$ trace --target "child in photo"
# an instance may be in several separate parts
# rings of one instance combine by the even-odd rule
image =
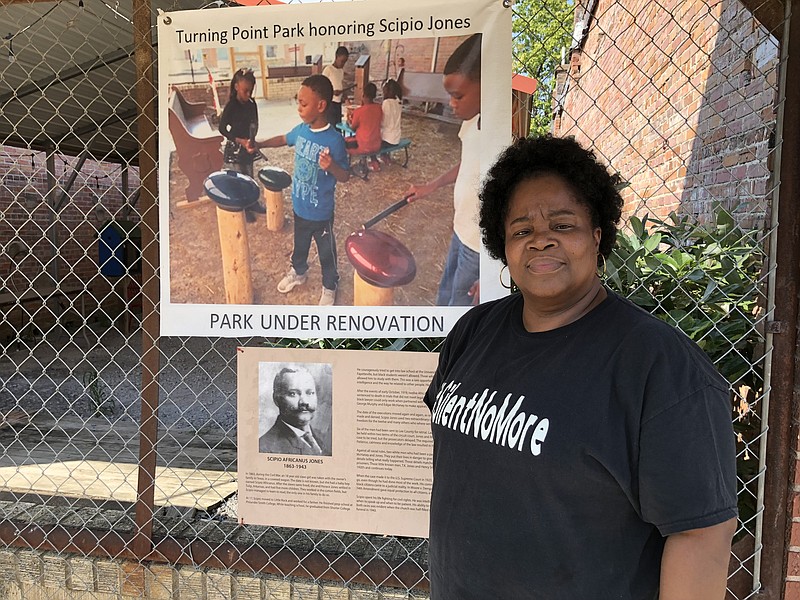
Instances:
[[[382,110],[381,137],[381,148],[387,148],[399,143],[401,138],[402,100],[402,89],[399,83],[393,79],[389,79],[384,84],[382,88],[383,101],[381,106]],[[386,154],[386,163],[391,161],[390,155]]]
[[[382,138],[381,131],[383,114],[381,105],[375,102],[377,94],[377,88],[375,84],[370,82],[364,86],[363,95],[363,104],[354,110],[349,120],[350,127],[355,131],[355,136],[346,138],[345,142],[349,153],[362,155],[377,152],[381,147]],[[372,156],[369,163],[369,168],[373,170],[380,170],[376,157]]]
[[[322,75],[312,75],[304,80],[298,93],[298,112],[302,122],[285,135],[277,136],[256,144],[257,147],[278,147],[287,145],[296,148],[292,186],[292,199],[294,218],[294,242],[290,270],[277,286],[278,291],[285,294],[307,282],[308,256],[312,240],[316,243],[322,274],[323,287],[319,305],[334,305],[339,278],[333,227],[336,183],[349,181],[348,160],[344,140],[338,131],[327,122],[326,111],[333,94],[333,87],[329,79]]]
[[[335,53],[334,62],[323,69],[322,74],[329,79],[333,87],[333,96],[326,110],[328,122],[334,127],[342,121],[342,106],[344,91],[344,67],[349,57],[349,52],[347,48],[343,46],[339,46]]]
[[[255,85],[255,77],[251,69],[242,68],[237,70],[231,79],[229,99],[220,117],[219,131],[226,139],[223,155],[225,169],[235,171],[253,177],[253,163],[258,155],[254,142],[258,127],[258,108],[252,96]],[[267,210],[260,202],[246,209],[246,222],[256,222],[256,213],[265,214]]]
[[[453,234],[437,295],[437,306],[478,304],[479,298],[480,252],[481,241],[478,222],[479,202],[480,152],[481,52],[481,33],[468,37],[451,55],[444,68],[443,86],[450,96],[450,106],[454,114],[463,121],[458,135],[461,141],[461,162],[428,183],[421,185],[412,185],[409,189],[409,201],[414,201],[425,197],[441,187],[454,184],[453,196],[454,208]]]

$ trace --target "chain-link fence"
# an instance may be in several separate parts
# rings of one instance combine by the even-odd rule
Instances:
[[[296,340],[165,338],[158,334],[155,193],[155,51],[146,34],[157,9],[237,10],[223,3],[82,0],[78,2],[4,4],[0,130],[0,277],[0,348],[1,540],[10,545],[49,553],[42,557],[22,551],[2,555],[8,566],[3,585],[20,587],[63,580],[71,590],[152,597],[403,598],[426,596],[427,540],[241,525],[236,513],[236,345],[304,346]],[[778,180],[774,167],[781,131],[778,115],[783,14],[736,0],[701,2],[627,0],[523,0],[514,5],[514,69],[538,82],[531,102],[517,97],[516,110],[531,114],[531,131],[576,136],[623,178],[626,224],[607,274],[608,284],[687,332],[710,354],[732,385],[732,414],[738,438],[740,518],[731,564],[730,597],[751,598],[760,586],[766,424],[761,420],[769,397],[769,333],[764,325],[774,303],[769,284],[772,275]],[[316,340],[315,347],[436,351],[439,339],[411,340]],[[190,55],[171,75],[189,88],[197,87],[212,114],[213,94],[206,87],[206,57]],[[213,66],[218,81],[230,81],[233,54]],[[111,559],[147,559],[144,567],[113,569]],[[176,574],[158,563],[184,566]]]

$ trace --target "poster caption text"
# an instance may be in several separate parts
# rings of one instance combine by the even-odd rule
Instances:
[[[396,333],[411,330],[421,332],[441,333],[445,331],[445,318],[441,316],[415,315],[381,315],[359,314],[349,315],[335,314],[323,315],[312,313],[286,314],[265,314],[214,312],[209,314],[211,331],[239,330],[244,331],[272,331],[276,330],[306,332],[322,332],[324,323],[327,331],[360,332],[379,332]]]
[[[391,19],[383,18],[376,22],[359,22],[331,24],[299,23],[289,26],[281,24],[242,27],[234,26],[229,29],[215,29],[209,28],[203,31],[176,30],[178,44],[211,43],[226,45],[230,42],[237,42],[272,39],[354,35],[361,35],[371,38],[377,33],[388,33],[402,36],[406,34],[415,34],[422,31],[442,32],[469,29],[471,25],[471,18],[439,18],[429,15],[424,20],[412,17]]]

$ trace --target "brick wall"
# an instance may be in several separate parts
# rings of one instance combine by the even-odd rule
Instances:
[[[345,45],[351,53],[345,68],[346,83],[353,82],[355,63],[362,54],[370,56],[370,80],[379,83],[388,78],[395,78],[397,74],[397,59],[401,57],[405,60],[405,69],[412,71],[430,72],[434,53],[436,49],[435,72],[443,72],[444,65],[454,50],[465,40],[467,36],[450,36],[439,38],[438,49],[435,38],[428,37],[388,41],[392,48],[388,55],[385,46],[386,40],[355,42]],[[284,100],[294,98],[300,85],[305,77],[274,77],[267,80],[267,100]],[[204,83],[184,83],[176,85],[189,102],[203,102],[208,107],[213,107],[212,93],[209,84]],[[216,84],[221,107],[227,103],[229,95],[229,81],[217,81]],[[284,60],[273,59],[271,62],[285,64]],[[330,60],[323,60],[323,66],[329,64]]]
[[[145,598],[149,600],[308,600],[319,598],[327,600],[411,600],[411,596],[403,591],[376,591],[347,588],[333,583],[316,583],[299,580],[288,581],[280,578],[242,574],[183,566],[173,567],[167,565],[105,560],[21,550],[0,550],[0,596],[5,600],[77,600],[90,598],[94,600],[129,600]],[[415,592],[412,598],[423,600],[427,595]]]
[[[70,191],[69,197],[56,215],[47,202],[47,177],[44,153],[0,146],[0,171],[3,175],[0,186],[0,276],[11,283],[24,285],[46,271],[51,272],[57,267],[60,279],[64,277],[90,282],[98,273],[97,258],[97,235],[103,224],[112,218],[121,218],[125,199],[122,189],[122,173],[120,165],[87,160]],[[74,170],[77,158],[57,155],[55,162],[55,174],[57,182],[56,202],[60,198],[61,190]],[[138,169],[129,169],[129,194],[139,186]],[[13,257],[8,255],[11,242],[22,243],[26,251]],[[127,219],[136,220],[136,214],[132,213]]]
[[[206,107],[206,113],[210,116],[214,111],[213,93],[210,85],[206,82],[202,83],[190,83],[178,84],[174,86],[179,89],[184,98],[189,102],[196,103],[203,102]],[[230,94],[230,79],[223,81],[215,81],[220,106],[224,107]]]
[[[296,95],[301,84],[305,77],[287,77],[283,78],[270,78],[268,81],[268,88],[267,97],[270,101],[293,99]]]
[[[361,42],[348,45],[351,54],[346,67],[346,71],[351,80],[355,62],[362,54],[370,54],[370,80],[377,83],[381,82],[387,78],[396,78],[398,66],[398,59],[402,57],[405,63],[405,69],[414,72],[430,72],[435,50],[436,50],[436,63],[434,71],[442,73],[446,62],[454,51],[468,36],[450,36],[438,38],[438,50],[436,46],[436,39],[431,37],[396,40],[388,40],[391,49],[389,54],[385,48],[386,40]]]
[[[768,142],[775,123],[777,44],[737,0],[669,0],[657,4],[643,0],[600,0],[582,49],[571,56],[565,101],[554,130],[555,135],[575,135],[579,141],[594,146],[600,156],[631,185],[624,191],[626,213],[665,215],[674,210],[707,219],[716,200],[737,214],[745,226],[760,226],[767,217],[769,184]]]

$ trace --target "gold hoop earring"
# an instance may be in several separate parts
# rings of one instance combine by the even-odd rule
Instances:
[[[607,264],[606,257],[602,254],[598,252],[598,256],[602,261],[602,266],[598,266],[597,273],[598,277],[603,278],[607,275]]]
[[[508,265],[503,265],[499,274],[500,284],[504,289],[511,290],[513,286],[513,280],[511,280],[510,275],[509,273],[509,284],[506,284],[503,280],[503,271],[508,269]]]

